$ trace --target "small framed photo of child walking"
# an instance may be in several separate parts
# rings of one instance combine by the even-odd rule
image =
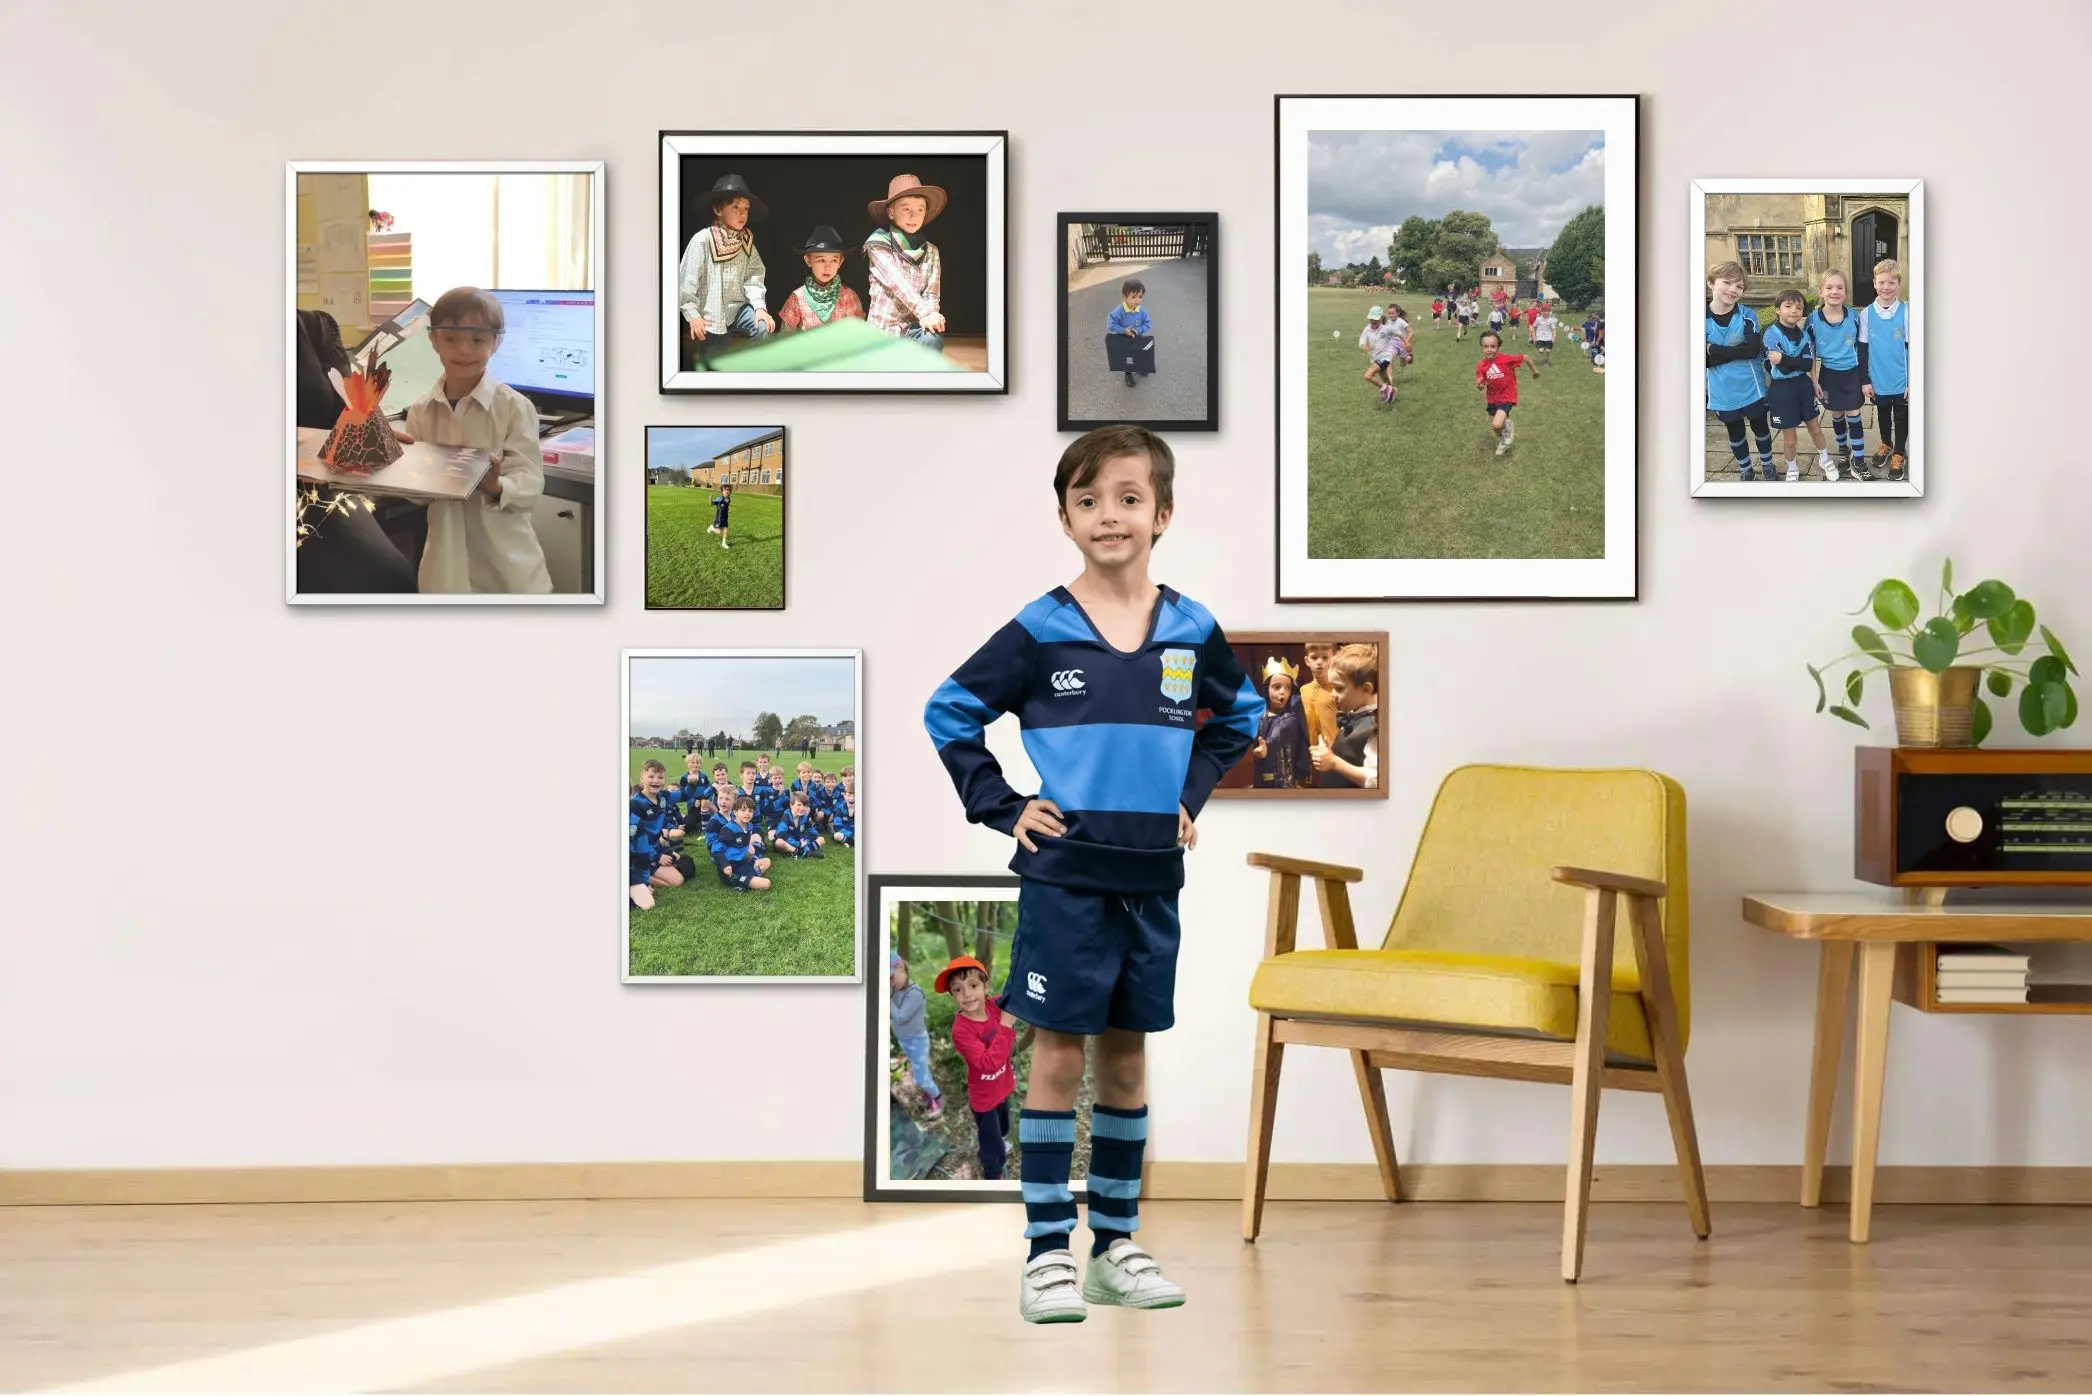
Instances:
[[[646,431],[645,604],[647,609],[782,609],[786,603],[785,530],[786,431],[781,425],[729,427],[649,426]]]
[[[1214,788],[1214,798],[1277,799],[1385,799],[1388,744],[1380,697],[1386,685],[1387,633],[1371,631],[1311,632],[1244,632],[1227,636],[1235,658],[1266,700],[1254,745]]]
[[[766,392],[997,394],[1008,392],[1008,133],[1003,131],[843,132],[662,131],[660,135],[660,368],[663,393]]]
[[[1688,458],[1694,497],[1917,498],[1924,493],[1923,181],[1901,178],[1697,179],[1691,201],[1691,356]]]
[[[1055,246],[1066,248],[1064,280],[1058,306],[1060,431],[1082,431],[1125,422],[1160,431],[1218,431],[1218,276],[1217,214],[1209,213],[1060,213]]]
[[[1270,328],[1277,362],[1276,599],[1281,603],[1460,599],[1633,600],[1638,594],[1638,453],[1639,99],[1635,96],[1279,96],[1276,100],[1276,313]]]
[[[866,959],[880,973],[867,976],[867,1025],[864,1200],[869,1201],[1020,1201],[1021,1122],[1030,1083],[1034,1029],[1021,1018],[1020,997],[1006,984],[1018,918],[1019,878],[1006,875],[880,875],[870,878]],[[1071,1147],[1070,1192],[1078,1200],[1087,1194],[1094,1082],[1087,1065],[1072,1102],[1073,1135],[1037,1147]]]
[[[859,800],[863,787],[862,654],[860,650],[625,650],[620,763],[627,806],[622,977],[627,984],[856,984],[861,976],[863,885]]]

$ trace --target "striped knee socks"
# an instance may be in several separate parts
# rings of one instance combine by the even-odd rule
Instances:
[[[1093,1233],[1092,1256],[1101,1255],[1115,1239],[1132,1234],[1139,1226],[1138,1211],[1148,1119],[1147,1106],[1125,1109],[1098,1104],[1093,1107],[1091,1121],[1091,1159],[1086,1185],[1089,1201],[1089,1224]]]
[[[1053,1250],[1067,1249],[1078,1217],[1069,1184],[1075,1129],[1074,1111],[1047,1111],[1025,1108],[1019,1119],[1020,1175],[1030,1259]]]

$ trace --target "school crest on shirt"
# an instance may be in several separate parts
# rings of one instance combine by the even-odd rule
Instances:
[[[1160,691],[1167,697],[1176,702],[1187,701],[1192,694],[1196,654],[1191,649],[1164,649],[1161,655],[1161,670]]]

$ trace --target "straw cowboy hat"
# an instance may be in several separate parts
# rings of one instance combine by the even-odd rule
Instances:
[[[750,222],[761,221],[767,217],[767,205],[754,195],[740,175],[729,173],[720,177],[705,197],[706,208],[715,210],[720,203],[736,197],[746,198],[750,205]]]
[[[947,191],[937,185],[923,185],[914,174],[901,174],[891,178],[887,198],[868,202],[867,208],[874,222],[885,221],[888,207],[893,200],[906,196],[920,196],[926,201],[925,225],[941,213],[947,202]]]

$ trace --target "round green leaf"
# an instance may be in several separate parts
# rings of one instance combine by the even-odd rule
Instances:
[[[2028,683],[2032,686],[2046,683],[2062,683],[2065,678],[2065,671],[2062,662],[2052,655],[2045,655],[2035,660],[2029,667]]]
[[[1950,607],[1950,613],[1959,633],[1964,634],[1970,633],[1978,622],[1978,618],[1970,611],[1965,597],[1954,597]]]
[[[2078,701],[2073,690],[2066,684],[2059,684],[2065,694],[2067,702],[2063,718],[2055,726],[2060,729],[2066,729],[2072,726],[2076,720],[2078,712]]]
[[[1868,626],[1860,625],[1853,627],[1851,634],[1856,647],[1877,661],[1885,664],[1894,662],[1894,656],[1879,632]]]
[[[1861,703],[1863,694],[1863,676],[1860,670],[1855,669],[1849,672],[1845,684],[1845,692],[1849,704],[1856,708]]]
[[[2044,713],[2050,730],[2060,729],[2069,710],[2072,696],[2068,688],[2060,683],[2047,683],[2039,686]]]
[[[1994,720],[1989,705],[1980,697],[1974,701],[1972,719],[1972,745],[1980,746],[1992,730]]]
[[[1913,655],[1920,665],[1935,673],[1942,672],[1952,665],[1958,653],[1960,633],[1953,622],[1943,617],[1936,617],[1918,632],[1912,642]]]
[[[1904,630],[1914,624],[1920,611],[1918,599],[1910,587],[1900,580],[1888,579],[1877,584],[1870,599],[1873,613],[1883,627],[1893,630]]]
[[[1867,729],[1870,725],[1857,713],[1845,705],[1832,706],[1829,711],[1834,715],[1848,722]]]
[[[2049,717],[2043,694],[2051,686],[2030,684],[2022,689],[2018,705],[2021,724],[2029,734],[2037,737],[2047,735],[2053,725]]]
[[[2012,676],[2004,671],[1993,669],[1986,674],[1986,683],[1993,696],[2004,697],[2009,696],[2012,686]]]
[[[2035,611],[2031,603],[2021,599],[2015,601],[2004,613],[1988,620],[1987,626],[1992,642],[2009,654],[2018,654],[2034,633],[2036,622]]]
[[[1827,694],[1821,671],[1812,665],[1806,665],[1809,674],[1815,682],[1818,692],[1818,700],[1815,711],[1819,713],[1824,712],[1827,702]]]
[[[1997,579],[1988,579],[1980,583],[1963,596],[1970,614],[1980,619],[1989,619],[2002,615],[2013,605],[2016,598],[2011,588]]]
[[[2071,674],[2075,675],[2079,672],[2058,638],[2045,626],[2040,626],[2040,633],[2050,652],[2060,660]]]

